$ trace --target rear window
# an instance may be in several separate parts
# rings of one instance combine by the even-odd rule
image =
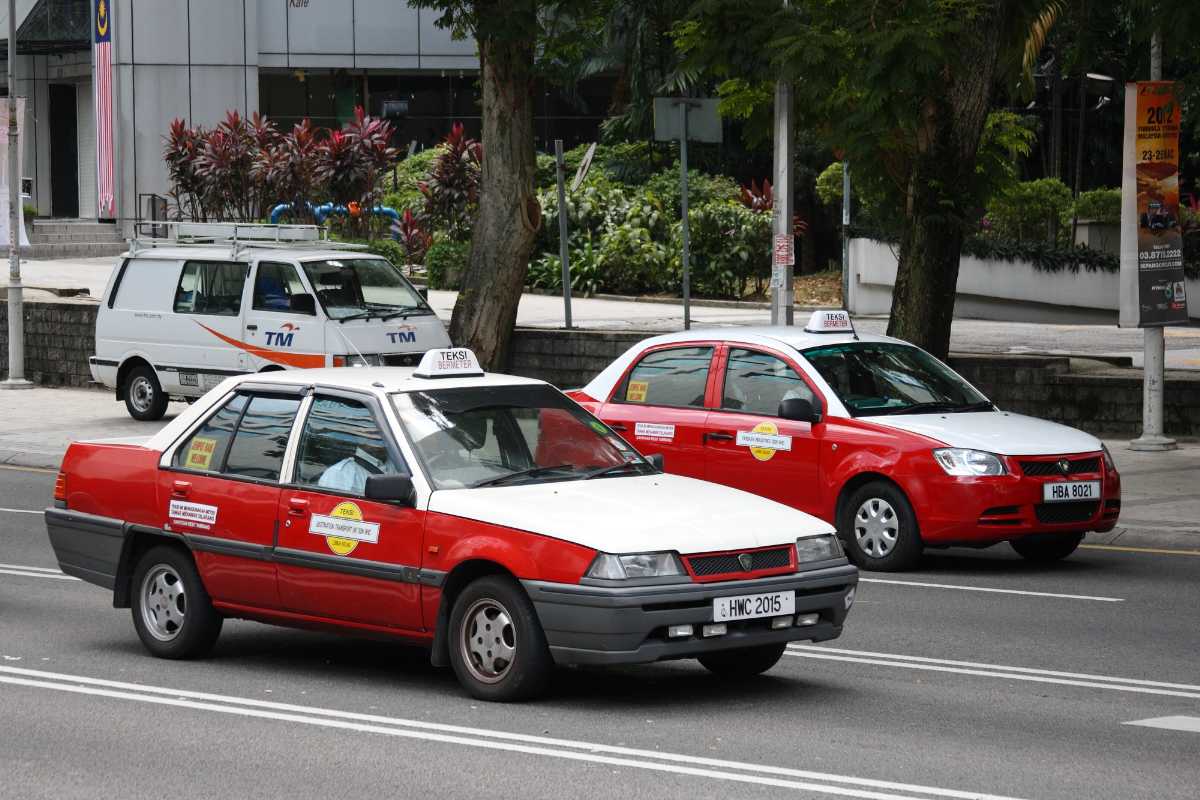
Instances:
[[[242,263],[188,261],[184,265],[175,295],[174,308],[175,313],[187,313],[226,316],[236,316],[240,311],[243,291],[249,265]]]
[[[278,481],[290,432],[300,404],[300,399],[295,397],[283,397],[257,396],[252,399],[239,424],[227,457],[223,473],[270,481]]]
[[[173,465],[178,468],[200,471],[219,471],[224,463],[229,444],[248,399],[245,395],[238,394],[230,400],[201,426],[194,435],[179,448],[174,456]]]

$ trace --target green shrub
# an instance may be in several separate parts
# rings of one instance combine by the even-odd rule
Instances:
[[[738,200],[740,194],[740,187],[732,178],[722,175],[713,175],[690,169],[688,173],[688,190],[689,208],[696,208],[713,202]],[[645,182],[645,192],[664,201],[672,215],[677,217],[681,214],[680,169],[677,160],[672,167],[656,173]]]
[[[1080,220],[1092,220],[1109,224],[1119,224],[1121,209],[1121,191],[1117,188],[1110,189],[1098,189],[1080,193],[1074,205],[1074,213]],[[1071,220],[1067,219],[1068,225]]]
[[[384,173],[380,181],[380,188],[384,193],[380,204],[392,207],[402,214],[406,208],[417,214],[424,206],[424,197],[419,190],[418,183],[426,179],[432,164],[438,156],[443,144],[413,154],[397,164],[395,170]]]
[[[1065,243],[1067,232],[1060,223],[1065,214],[1069,216],[1072,203],[1071,189],[1055,177],[1015,183],[988,202],[985,228],[989,234],[1002,239],[1017,241],[1034,241],[1051,242],[1056,239]],[[1056,238],[1050,234],[1056,227],[1058,231]]]
[[[407,256],[403,247],[399,242],[391,238],[381,238],[367,243],[371,252],[383,256],[393,264],[399,267],[404,267],[408,262]]]
[[[744,296],[752,284],[756,292],[761,292],[770,276],[771,231],[772,217],[770,212],[752,210],[739,203],[711,202],[689,211],[689,222],[691,266],[691,289],[696,295],[739,299]]]
[[[433,289],[442,289],[457,290],[461,288],[461,282],[467,266],[469,253],[469,242],[456,240],[440,235],[435,238],[426,254],[425,259],[429,287]]]
[[[22,205],[24,219],[27,221],[31,221],[39,217],[37,207],[31,204],[26,203]]]

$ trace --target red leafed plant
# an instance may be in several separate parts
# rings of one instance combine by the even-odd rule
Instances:
[[[420,264],[424,262],[425,255],[432,243],[432,235],[424,229],[418,220],[409,209],[405,209],[399,221],[392,224],[392,229],[405,252],[407,264]]]
[[[750,185],[740,187],[740,200],[742,204],[754,211],[763,212],[771,212],[774,208],[774,195],[773,188],[769,180],[764,179],[761,186],[752,178]],[[793,215],[793,232],[795,236],[804,237],[808,231],[808,223],[798,215]]]
[[[477,208],[483,153],[482,145],[479,141],[469,138],[462,123],[455,123],[440,148],[440,153],[432,165],[425,181],[418,182],[418,187],[425,199],[424,217],[436,228],[448,231],[453,238],[462,240],[469,235],[471,220]]]
[[[165,139],[163,154],[167,167],[170,186],[169,196],[174,206],[175,219],[201,220],[206,219],[202,200],[203,182],[196,170],[196,158],[206,135],[203,129],[188,127],[184,120],[176,118],[170,123],[168,135]]]
[[[312,221],[312,216],[308,204],[317,200],[320,183],[317,178],[317,133],[309,120],[305,119],[293,127],[292,131],[276,140],[268,149],[260,151],[255,161],[254,172],[256,182],[263,186],[268,200],[264,205],[264,212],[268,213],[275,203],[291,203],[291,209],[287,218],[296,221]]]

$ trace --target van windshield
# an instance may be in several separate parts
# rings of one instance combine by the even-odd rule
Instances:
[[[374,317],[386,318],[434,313],[415,289],[393,264],[382,258],[340,258],[305,262],[303,267],[320,303],[329,317],[341,321]]]

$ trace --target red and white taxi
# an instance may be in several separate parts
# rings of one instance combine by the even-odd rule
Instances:
[[[1096,437],[1062,425],[997,409],[985,396],[938,359],[906,342],[883,336],[856,335],[846,312],[815,312],[806,327],[740,328],[681,332],[648,339],[632,347],[583,388],[568,393],[645,453],[664,454],[666,470],[751,491],[835,523],[853,562],[870,569],[895,570],[913,566],[925,546],[987,546],[1007,540],[1020,555],[1033,560],[1059,560],[1074,551],[1086,531],[1111,531],[1120,512],[1120,478],[1108,451]]]
[[[70,445],[45,520],[61,570],[114,591],[115,607],[131,607],[135,630],[151,654],[168,658],[199,657],[215,643],[225,617],[393,636],[431,646],[434,664],[451,664],[466,690],[486,700],[528,697],[542,688],[554,663],[615,664],[693,657],[720,675],[749,676],[772,667],[789,641],[835,639],[853,601],[858,572],[845,558],[832,526],[794,509],[741,491],[664,473],[593,416],[545,382],[483,373],[469,349],[429,351],[418,367],[299,370],[230,378],[144,443],[96,442]]]

